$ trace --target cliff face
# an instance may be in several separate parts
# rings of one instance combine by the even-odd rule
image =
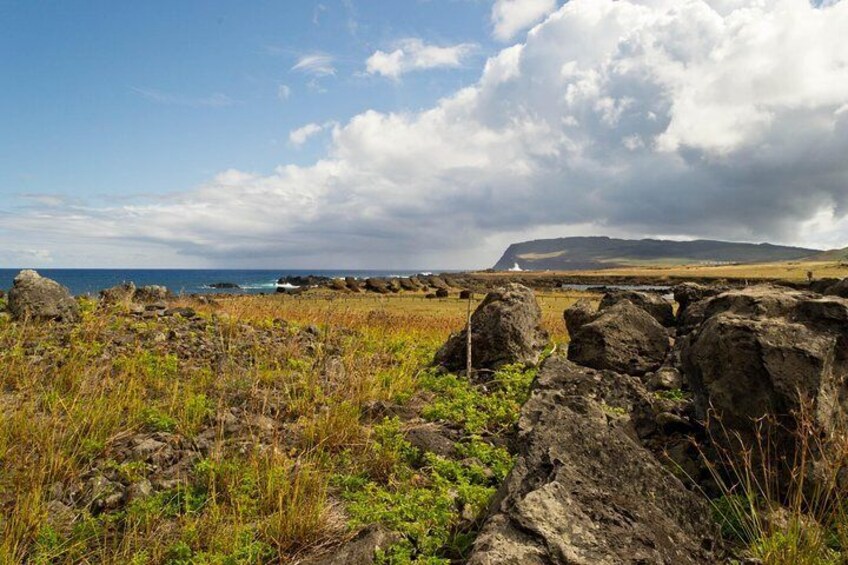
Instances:
[[[652,240],[628,240],[605,237],[571,237],[528,241],[511,245],[493,268],[497,270],[508,270],[517,265],[524,270],[584,270],[634,265],[738,262],[745,263],[797,260],[815,256],[820,250],[765,244],[740,243],[706,240],[684,241]]]

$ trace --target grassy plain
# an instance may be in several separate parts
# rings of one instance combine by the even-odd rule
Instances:
[[[530,278],[558,276],[590,279],[613,278],[654,278],[658,280],[711,279],[758,280],[789,280],[798,281],[807,280],[807,272],[812,272],[815,278],[848,278],[848,261],[793,261],[787,262],[744,264],[710,265],[650,265],[582,271],[565,271],[521,272],[521,276]],[[485,277],[502,277],[507,278],[514,275],[510,273],[499,272],[497,273],[479,273]]]
[[[186,298],[171,305],[192,308],[197,314],[144,317],[129,312],[129,304],[106,307],[84,300],[84,321],[74,325],[19,323],[0,317],[0,563],[218,564],[295,562],[341,540],[363,525],[378,523],[401,536],[383,557],[386,563],[444,563],[465,553],[484,507],[513,462],[503,445],[533,379],[533,368],[509,367],[485,387],[459,376],[435,374],[428,366],[438,346],[465,322],[467,303],[457,299],[427,300],[419,296],[307,295],[281,296],[221,298],[208,305]],[[568,341],[560,315],[580,293],[541,294],[545,323],[557,343]],[[428,424],[447,431],[456,445],[449,456],[407,442],[408,428]]]

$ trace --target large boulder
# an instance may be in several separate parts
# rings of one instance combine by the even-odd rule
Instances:
[[[607,369],[633,375],[641,375],[655,370],[662,365],[669,348],[669,332],[652,316],[644,310],[625,300],[601,311],[593,321],[581,325],[571,336],[568,352],[569,359],[579,364],[598,369]]]
[[[143,303],[153,303],[167,300],[171,297],[171,293],[166,287],[158,285],[147,285],[138,288],[135,292],[134,296],[134,300]]]
[[[694,392],[698,416],[706,418],[710,409],[719,417],[723,429],[752,437],[756,426],[755,421],[765,416],[777,419],[790,430],[795,422],[795,414],[803,404],[811,406],[814,423],[825,431],[833,431],[843,424],[848,413],[848,300],[778,287],[763,285],[724,293],[698,306],[699,324],[682,341],[680,347],[681,365]]]
[[[523,406],[518,426],[518,455],[514,468],[502,486],[471,552],[469,565],[522,564],[558,564],[579,565],[641,563],[677,565],[717,563],[721,560],[711,551],[716,538],[708,504],[699,495],[686,489],[683,484],[635,439],[629,415],[645,407],[647,395],[636,378],[581,368],[556,355],[544,363],[529,401]]]
[[[601,310],[608,308],[626,300],[643,309],[656,319],[660,324],[666,327],[670,327],[675,325],[675,317],[673,307],[670,301],[656,293],[650,293],[625,290],[615,291],[605,294],[600,303],[599,308]]]
[[[391,292],[388,284],[386,280],[381,278],[369,278],[365,280],[365,289],[371,292],[382,294],[387,294]]]
[[[846,278],[841,280],[835,281],[832,285],[828,286],[824,292],[824,294],[832,295],[837,296],[844,298],[848,298],[848,278]]]
[[[504,365],[514,363],[536,363],[548,342],[548,335],[541,325],[541,310],[532,291],[528,288],[517,284],[511,284],[488,294],[476,309],[471,318],[472,340],[472,364],[475,369],[496,369]],[[466,329],[453,334],[436,354],[435,363],[443,366],[450,370],[460,370],[466,368]]]
[[[570,336],[573,336],[580,328],[596,319],[599,314],[597,310],[590,300],[585,298],[579,300],[564,311],[563,315],[566,328]]]
[[[53,320],[71,322],[78,321],[80,317],[80,308],[68,290],[55,281],[41,276],[35,270],[23,270],[15,277],[13,285],[9,292],[8,299],[8,309],[14,319]]]
[[[691,282],[684,282],[674,287],[672,290],[675,300],[678,304],[678,319],[681,318],[691,304],[704,300],[728,290],[726,287],[706,286]]]
[[[131,281],[127,282],[124,282],[113,287],[106,289],[100,291],[100,299],[105,304],[111,304],[128,303],[132,301],[136,292],[136,285]]]

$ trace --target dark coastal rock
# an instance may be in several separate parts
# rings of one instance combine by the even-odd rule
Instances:
[[[503,365],[513,363],[536,363],[548,342],[548,336],[541,323],[541,310],[532,291],[522,285],[511,284],[487,295],[474,312],[471,319],[472,337],[472,361],[474,369],[496,369]],[[436,354],[435,363],[444,366],[450,370],[460,370],[466,368],[466,329],[453,334]]]
[[[147,285],[139,288],[135,291],[134,298],[135,301],[143,303],[150,303],[163,301],[171,298],[171,293],[166,287],[158,285]]]
[[[435,293],[437,298],[448,298],[450,294],[449,295],[449,291],[445,288],[438,288]]]
[[[80,308],[68,290],[55,281],[41,276],[35,270],[23,270],[15,277],[13,285],[9,292],[7,305],[13,319],[51,320],[73,322],[80,320]]]
[[[365,280],[365,289],[371,292],[382,294],[387,294],[391,292],[388,284],[386,280],[381,278],[369,278]]]
[[[669,349],[669,338],[667,330],[652,316],[642,309],[625,300],[600,312],[594,320],[581,326],[571,337],[568,352],[569,359],[584,366],[600,369],[607,369],[639,376],[661,367]]]
[[[798,300],[813,299],[820,295],[807,291],[800,291],[777,285],[764,284],[745,288],[717,291],[713,295],[690,304],[678,315],[678,324],[680,333],[686,333],[702,325],[715,314],[721,312],[731,312],[738,315],[748,317],[776,317],[788,315]]]
[[[826,288],[823,293],[824,294],[841,297],[844,298],[848,298],[848,278],[844,279],[838,280]]]
[[[717,537],[707,503],[697,494],[691,492],[634,439],[628,416],[647,402],[637,380],[625,376],[581,368],[556,355],[545,362],[530,398],[520,413],[517,463],[502,486],[468,560],[469,565],[520,564],[594,565],[599,563],[706,564],[720,562],[711,550]]]
[[[219,282],[208,285],[211,289],[217,289],[226,290],[230,289],[234,290],[241,289],[240,285],[235,283],[227,282]]]
[[[325,285],[331,281],[330,277],[313,275],[290,275],[278,279],[278,285],[288,285],[300,287],[312,287]]]
[[[564,311],[563,315],[566,327],[570,335],[574,335],[581,327],[595,319],[599,315],[590,300],[584,298],[577,301],[570,307]]]
[[[723,293],[697,305],[697,311],[687,314],[699,324],[682,342],[680,350],[682,368],[693,389],[699,417],[706,418],[708,410],[714,410],[725,429],[752,437],[756,420],[764,416],[775,417],[791,430],[795,413],[803,402],[811,404],[814,423],[825,431],[835,431],[848,415],[848,300],[768,285],[762,285]]]
[[[389,278],[386,282],[388,288],[391,292],[396,293],[402,291],[402,286],[397,278]]]
[[[354,292],[361,292],[362,286],[360,282],[354,277],[345,277],[344,281],[348,289]]]
[[[103,304],[111,304],[128,303],[133,300],[136,290],[137,290],[135,285],[131,280],[100,291],[100,299]]]
[[[670,327],[675,325],[675,316],[671,302],[656,293],[651,293],[632,291],[614,291],[606,294],[602,299],[599,306],[599,310],[603,310],[621,302],[627,300],[636,306],[643,309],[656,319],[660,324],[666,327]]]
[[[444,289],[446,290],[450,288],[448,284],[444,278],[437,276],[429,276],[425,277],[426,283],[429,287],[435,290]]]
[[[679,306],[677,316],[678,320],[680,320],[691,304],[695,303],[719,294],[729,289],[725,287],[705,286],[691,282],[686,282],[673,287],[672,291],[675,299]]]
[[[461,290],[459,294],[459,298],[462,300],[467,300],[471,298],[472,298],[472,291],[470,290]]]
[[[419,291],[422,287],[417,281],[410,278],[403,277],[397,280],[403,290],[410,291]]]
[[[345,291],[349,289],[344,279],[340,279],[332,279],[328,284],[329,288],[338,291]]]

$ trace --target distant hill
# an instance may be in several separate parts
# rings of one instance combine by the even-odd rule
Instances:
[[[495,270],[508,270],[516,265],[525,270],[585,270],[628,266],[669,265],[723,263],[756,263],[805,259],[836,252],[824,252],[820,250],[776,245],[766,243],[758,244],[729,242],[708,240],[676,241],[648,239],[636,240],[617,239],[606,237],[569,237],[564,238],[528,241],[511,245],[494,267]]]
[[[840,249],[837,249],[821,252],[814,255],[809,258],[812,261],[848,261],[848,248],[844,248]]]

